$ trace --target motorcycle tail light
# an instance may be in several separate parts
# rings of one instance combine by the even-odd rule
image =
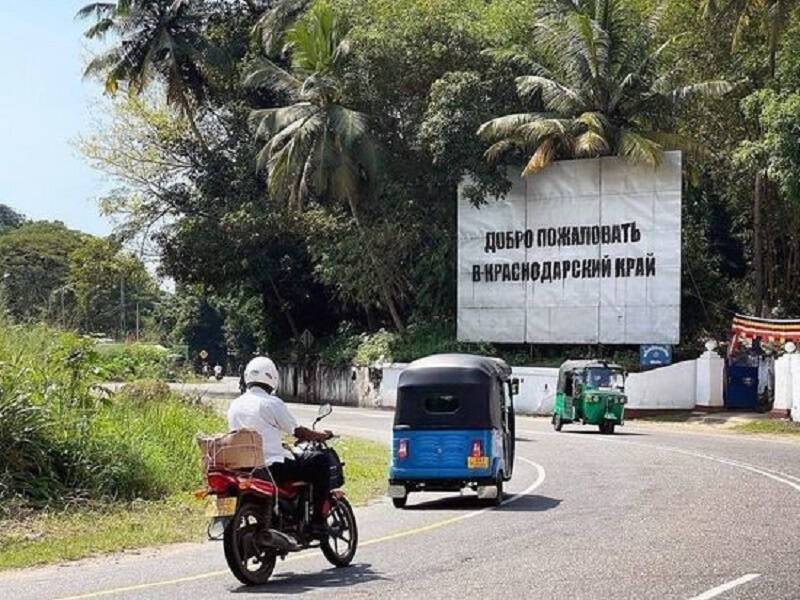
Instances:
[[[409,444],[407,439],[401,439],[398,444],[397,457],[402,460],[407,458],[409,454]]]
[[[482,448],[482,444],[481,440],[477,439],[472,441],[471,451],[470,455],[473,457],[480,457],[483,455]]]
[[[231,484],[230,478],[224,475],[211,473],[209,474],[207,479],[210,490],[215,493],[218,494],[227,492]]]

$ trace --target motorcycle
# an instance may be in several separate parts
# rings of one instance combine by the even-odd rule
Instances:
[[[207,513],[214,523],[224,526],[223,537],[224,554],[229,568],[235,577],[245,585],[258,585],[266,583],[272,574],[278,558],[284,559],[289,553],[319,547],[326,559],[336,567],[347,567],[352,561],[357,550],[358,534],[354,512],[341,487],[344,483],[343,463],[339,460],[337,453],[324,442],[300,442],[294,447],[299,454],[322,452],[328,454],[331,471],[331,493],[324,503],[323,512],[327,528],[325,535],[313,534],[311,530],[312,515],[315,510],[311,483],[299,481],[278,485],[266,469],[267,478],[254,477],[251,473],[223,470],[212,470],[207,473],[208,495],[211,501]],[[312,428],[332,412],[331,405],[322,405]]]

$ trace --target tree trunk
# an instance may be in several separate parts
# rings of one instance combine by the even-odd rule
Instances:
[[[765,186],[765,173],[760,170],[756,174],[755,178],[753,200],[753,258],[754,280],[754,299],[756,316],[760,317],[764,316],[764,283],[763,260],[762,227],[762,210]]]
[[[194,135],[205,152],[209,152],[209,148],[205,140],[196,123],[191,105],[185,91],[180,93],[181,103],[184,114]]]
[[[349,205],[354,221],[364,244],[366,253],[379,279],[379,283],[382,299],[388,309],[395,327],[400,334],[405,333],[405,326],[388,283],[381,277],[377,262],[371,248],[368,247],[361,222],[358,214],[357,207],[354,200],[350,198]]]
[[[298,340],[301,334],[291,313],[283,299],[271,275],[268,275],[268,279],[273,297],[278,305],[279,309],[284,315],[292,333],[294,339]],[[267,310],[267,298],[268,294],[264,291],[262,301],[266,313]]]
[[[366,315],[367,325],[368,331],[372,332],[376,330],[375,324],[375,320],[372,311],[371,307],[368,303],[364,303],[363,306]]]

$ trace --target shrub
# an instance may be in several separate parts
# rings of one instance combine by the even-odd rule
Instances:
[[[97,367],[98,358],[92,342],[69,333],[58,332],[43,326],[10,326],[0,323],[0,507],[10,500],[34,506],[66,503],[77,500],[113,497],[132,498],[155,498],[186,489],[200,481],[199,456],[195,440],[196,433],[224,430],[224,421],[206,408],[192,405],[170,391],[166,384],[150,381],[127,386],[114,398],[101,395],[97,384],[103,371]]]
[[[138,343],[128,344],[102,344],[97,347],[98,354],[97,366],[100,374],[104,379],[114,381],[129,381],[145,379],[175,379],[178,375],[176,366],[167,349],[158,345]]]

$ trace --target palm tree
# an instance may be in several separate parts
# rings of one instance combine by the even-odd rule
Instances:
[[[85,76],[98,75],[104,79],[106,92],[113,95],[117,92],[121,82],[125,82],[129,93],[138,95],[156,81],[164,84],[168,103],[179,107],[188,121],[193,132],[205,149],[206,143],[195,121],[193,105],[203,103],[207,83],[202,64],[210,46],[202,33],[203,15],[194,9],[189,0],[119,0],[113,3],[100,2],[87,5],[78,12],[77,19],[93,18],[95,22],[84,34],[89,38],[102,38],[109,32],[116,35],[115,45],[91,61],[85,71]]]
[[[778,47],[780,39],[790,19],[791,14],[800,4],[797,0],[703,0],[702,7],[704,18],[708,19],[714,17],[733,13],[737,18],[731,44],[732,51],[739,50],[745,31],[754,19],[760,21],[766,32],[768,46],[770,74],[774,77]]]
[[[675,107],[694,96],[717,96],[731,91],[732,85],[723,81],[711,81],[678,87],[671,86],[680,68],[675,62],[664,74],[660,72],[662,57],[673,39],[657,46],[654,42],[660,10],[642,23],[622,1],[602,0],[551,0],[545,7],[537,24],[537,46],[542,60],[534,64],[532,74],[516,78],[517,92],[521,99],[543,107],[543,111],[506,115],[486,122],[478,130],[479,137],[492,143],[484,155],[492,163],[510,152],[520,153],[528,159],[522,175],[528,175],[544,168],[556,159],[616,155],[633,162],[657,166],[665,149],[676,148],[698,153],[702,147],[669,131]]]
[[[342,64],[348,50],[345,30],[329,5],[319,2],[285,35],[286,47],[291,54],[291,63],[288,70],[265,58],[246,79],[246,85],[258,87],[267,86],[286,95],[290,102],[284,106],[255,110],[251,114],[251,121],[256,131],[256,139],[263,144],[258,156],[258,169],[266,171],[269,193],[273,198],[286,200],[291,209],[302,210],[304,202],[312,193],[317,197],[330,199],[348,206],[359,233],[366,244],[366,238],[360,216],[359,203],[369,197],[376,182],[378,147],[369,130],[369,119],[366,115],[343,104]],[[387,277],[381,277],[381,295],[398,331],[404,331],[403,321]],[[367,253],[379,277],[378,261],[367,247]]]

